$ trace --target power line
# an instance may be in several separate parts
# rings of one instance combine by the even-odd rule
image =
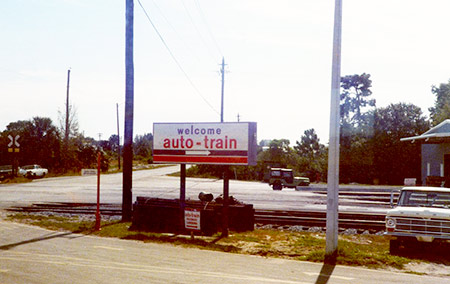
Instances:
[[[181,1],[186,12],[194,28],[199,36],[200,40],[201,40],[208,51],[210,56],[213,61],[215,61],[214,56],[205,40],[200,32],[191,15],[184,1],[185,0],[179,0]]]
[[[176,35],[182,43],[189,51],[196,59],[199,63],[201,62],[200,58],[198,56],[194,51],[194,50],[187,41],[184,40],[182,36],[178,32],[165,15],[162,10],[159,6],[155,1],[156,0],[152,0],[152,1],[154,5],[157,9],[166,22]]]
[[[223,57],[223,53],[222,53],[221,49],[216,40],[213,33],[212,32],[209,25],[206,20],[206,18],[204,14],[202,9],[201,8],[198,0],[195,0],[196,6],[202,19],[202,20],[206,27],[220,55]]]
[[[197,93],[211,109],[219,115],[220,115],[218,111],[211,105],[201,93],[199,90],[190,78],[179,62],[176,58],[171,50],[158,30],[150,18],[148,14],[142,4],[140,0],[138,0],[138,2],[143,11],[146,16],[146,17],[150,23],[160,39],[163,44],[178,67],[184,75],[188,81]]]

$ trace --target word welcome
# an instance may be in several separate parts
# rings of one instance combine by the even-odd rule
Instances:
[[[206,135],[204,134],[213,135],[220,135],[222,131],[221,128],[196,128],[192,125],[191,124],[190,128],[179,128],[177,129],[178,135]]]
[[[237,149],[237,139],[229,139],[227,135],[223,138],[210,138],[206,135],[203,139],[199,141],[195,141],[190,138],[185,139],[184,136],[180,136],[180,138],[165,138],[163,141],[163,147],[167,149],[190,149],[194,147],[194,146],[203,147],[206,149]]]

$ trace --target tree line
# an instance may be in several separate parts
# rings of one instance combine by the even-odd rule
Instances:
[[[78,172],[83,168],[96,168],[98,153],[100,152],[102,156],[102,160],[101,167],[102,171],[107,171],[118,157],[119,144],[118,135],[111,135],[109,139],[98,141],[79,132],[76,123],[70,126],[71,130],[68,138],[65,137],[65,131],[64,127],[57,127],[50,118],[44,117],[34,117],[31,119],[12,122],[7,125],[5,130],[1,132],[0,139],[0,165],[11,165],[15,163],[18,166],[33,164],[38,164],[48,169],[54,174],[64,174],[70,172]],[[135,160],[140,160],[145,163],[151,163],[151,144],[153,139],[151,134],[136,135],[133,145]],[[8,145],[10,142],[9,135],[13,136],[20,135],[19,142],[20,145],[18,153],[8,151]]]
[[[393,103],[385,107],[377,108],[376,101],[372,96],[372,81],[369,74],[363,73],[341,77],[340,118],[340,183],[386,184],[402,184],[404,178],[411,177],[420,178],[420,143],[401,142],[400,138],[419,135],[450,117],[450,81],[431,88],[431,92],[435,97],[435,105],[429,108],[430,118],[427,118],[419,107],[408,103]],[[79,133],[76,119],[70,126],[69,137],[65,137],[66,132],[63,126],[57,128],[49,117],[35,117],[29,120],[10,122],[0,136],[0,165],[9,165],[16,158],[18,165],[39,164],[57,174],[78,171],[82,168],[91,168],[96,166],[98,152],[102,152],[102,169],[106,171],[117,158],[119,147],[117,135],[112,135],[108,140],[98,141]],[[311,181],[325,182],[327,176],[328,148],[319,139],[315,130],[311,128],[305,131],[292,147],[288,139],[277,139],[259,142],[257,165],[248,167],[240,166],[231,167],[231,178],[249,180],[262,180],[270,167],[284,167],[293,169],[296,175],[309,177]],[[151,133],[143,135],[137,135],[134,140],[133,149],[134,159],[146,163],[152,163],[152,149],[153,137]],[[209,165],[199,165],[188,169],[188,175],[198,175],[222,177],[223,167]],[[7,151],[9,142],[8,135],[20,135],[20,153],[11,153]]]
[[[427,118],[419,107],[409,103],[393,103],[385,107],[376,108],[376,101],[372,96],[372,81],[369,74],[344,75],[341,79],[340,110],[340,183],[382,184],[395,185],[403,184],[404,178],[417,178],[420,183],[421,159],[421,147],[419,143],[400,142],[400,138],[419,135],[450,117],[450,81],[431,88],[431,92],[435,97],[435,105],[429,108],[430,118]],[[269,141],[261,141],[258,151],[258,165],[251,167],[230,167],[235,178],[243,179],[264,180],[263,174],[272,165],[294,169],[296,175],[309,177],[311,181],[326,182],[327,173],[328,151],[327,146],[321,143],[314,129],[307,129],[292,148],[288,139],[277,139]],[[206,165],[190,168],[196,174],[209,174],[219,177],[223,174],[220,168]]]

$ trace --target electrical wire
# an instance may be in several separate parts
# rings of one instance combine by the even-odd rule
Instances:
[[[195,3],[201,17],[203,22],[205,25],[220,55],[223,57],[223,54],[220,47],[215,38],[213,33],[212,32],[204,14],[202,9],[201,8],[200,4],[198,0],[195,0]]]
[[[193,88],[197,93],[211,109],[219,115],[221,114],[206,100],[206,99],[201,93],[199,90],[190,78],[179,62],[176,58],[171,50],[160,33],[151,19],[142,4],[140,0],[138,0],[138,2],[148,20],[157,34],[163,44],[178,67],[184,75]]]
[[[196,60],[200,63],[201,63],[201,61],[199,57],[194,51],[194,50],[187,41],[185,41],[178,31],[175,28],[164,14],[162,10],[156,2],[155,0],[152,0],[153,4],[157,9],[166,22],[176,35],[182,43],[184,47],[186,47],[189,51],[190,55],[191,53],[193,58],[194,56]]]
[[[191,23],[196,31],[200,39],[208,51],[211,58],[214,62],[216,61],[212,52],[198,28],[194,21],[192,16],[189,11],[184,1],[185,0],[179,0],[181,1],[184,8],[189,19],[190,19]]]

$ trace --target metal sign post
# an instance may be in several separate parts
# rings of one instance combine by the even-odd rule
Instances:
[[[186,164],[180,164],[180,209],[181,215],[180,213],[181,218],[180,223],[181,221],[181,226],[179,227],[182,227],[186,225],[185,218],[183,218],[185,210],[186,204]]]

